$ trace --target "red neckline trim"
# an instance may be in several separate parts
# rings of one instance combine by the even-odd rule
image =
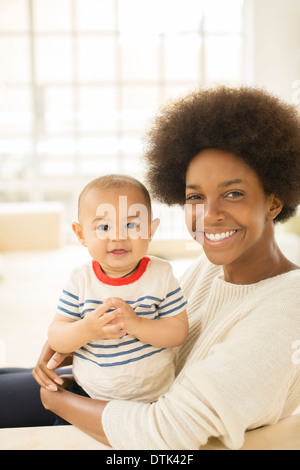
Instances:
[[[92,263],[93,270],[97,278],[103,283],[108,285],[115,286],[127,285],[133,283],[139,279],[143,275],[146,270],[147,266],[150,261],[150,257],[144,257],[140,262],[138,267],[136,271],[129,276],[120,278],[113,278],[106,275],[102,270],[101,266],[97,261],[93,260]]]

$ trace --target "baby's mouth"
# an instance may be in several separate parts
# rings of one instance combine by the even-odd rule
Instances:
[[[109,253],[115,256],[122,256],[127,254],[128,252],[127,250],[123,249],[115,249],[110,251],[109,252]]]

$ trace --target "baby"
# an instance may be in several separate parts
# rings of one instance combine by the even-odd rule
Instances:
[[[159,219],[152,220],[151,201],[147,190],[136,178],[120,175],[109,175],[92,180],[80,194],[78,208],[78,222],[72,226],[81,244],[87,248],[92,259],[89,263],[74,270],[62,293],[56,314],[49,328],[48,339],[50,346],[55,350],[62,353],[74,352],[73,371],[75,381],[88,396],[104,400],[119,399],[129,399],[151,402],[168,390],[174,379],[173,348],[184,343],[188,333],[188,322],[185,308],[187,303],[169,263],[156,257],[146,256],[150,242],[159,224]]]

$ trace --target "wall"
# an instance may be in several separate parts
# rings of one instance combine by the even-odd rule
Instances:
[[[300,0],[247,0],[245,13],[249,19],[249,25],[252,23],[252,27],[249,26],[246,40],[246,52],[252,60],[252,68],[247,70],[248,76],[252,84],[266,88],[277,95],[289,102],[295,102],[296,96],[298,105],[300,101]]]

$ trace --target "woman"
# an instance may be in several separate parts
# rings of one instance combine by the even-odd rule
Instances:
[[[300,123],[295,110],[262,91],[247,88],[236,89],[220,88],[197,92],[168,106],[156,120],[149,136],[146,159],[149,166],[148,182],[156,198],[168,204],[190,204],[203,206],[204,226],[202,235],[204,252],[183,277],[182,286],[188,299],[190,330],[188,341],[177,350],[177,376],[169,391],[152,404],[123,401],[103,402],[75,395],[55,385],[56,374],[44,367],[51,354],[47,346],[33,374],[41,386],[41,398],[45,407],[99,440],[119,449],[199,449],[211,436],[218,437],[228,448],[237,449],[242,446],[245,430],[273,423],[291,414],[300,403],[300,366],[293,362],[293,345],[300,337],[300,269],[282,255],[275,241],[274,230],[275,223],[286,220],[294,214],[300,201]],[[192,210],[192,234],[198,240],[196,210]]]

